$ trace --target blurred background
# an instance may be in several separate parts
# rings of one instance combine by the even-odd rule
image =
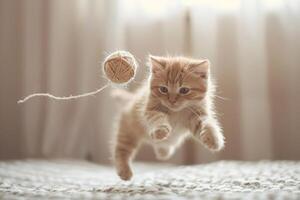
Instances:
[[[57,102],[43,98],[37,98],[18,106],[16,101],[33,92],[47,92],[61,96],[91,91],[105,84],[100,65],[107,53],[120,49],[128,50],[138,58],[140,66],[135,82],[129,85],[129,90],[138,87],[138,83],[147,77],[147,68],[145,64],[149,53],[156,55],[183,55],[198,58],[207,58],[211,61],[213,74],[218,84],[218,95],[225,98],[216,98],[217,108],[226,139],[226,147],[222,152],[212,154],[194,141],[187,141],[169,162],[180,164],[204,163],[222,159],[247,160],[276,159],[300,160],[300,2],[295,0],[105,0],[0,0],[0,159],[39,158],[66,158],[85,159],[100,163],[110,163],[109,145],[118,109],[109,95],[109,88],[97,96],[66,102]],[[143,161],[155,161],[152,149],[145,146],[136,157]]]

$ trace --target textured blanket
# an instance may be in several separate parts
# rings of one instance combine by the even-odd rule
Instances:
[[[116,176],[113,168],[80,161],[52,160],[26,160],[18,161],[0,162],[0,199],[200,199],[287,199],[300,199],[300,162],[284,161],[269,162],[271,161],[251,162],[221,161],[214,163],[191,166],[176,166],[156,164],[143,164],[135,163],[135,174],[133,180],[126,182],[122,181]]]

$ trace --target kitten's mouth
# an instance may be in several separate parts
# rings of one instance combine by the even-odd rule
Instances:
[[[182,106],[176,105],[177,104],[166,103],[166,105],[165,106],[172,111],[176,111],[175,112],[182,110]]]

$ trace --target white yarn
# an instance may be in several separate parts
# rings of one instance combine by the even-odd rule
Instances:
[[[51,94],[47,93],[35,93],[28,96],[16,102],[19,104],[23,103],[32,98],[37,97],[48,97],[52,99],[60,101],[76,99],[89,96],[98,94],[100,92],[107,87],[112,84],[114,85],[116,84],[121,85],[128,84],[134,77],[136,71],[137,65],[137,63],[133,55],[126,51],[117,51],[115,52],[114,52],[108,56],[106,58],[103,64],[103,69],[104,69],[106,63],[111,60],[119,57],[120,58],[124,60],[127,64],[127,65],[131,66],[133,70],[133,74],[132,77],[124,82],[115,82],[111,80],[107,73],[103,70],[106,77],[105,78],[109,81],[107,84],[100,88],[94,91],[73,96],[74,95],[59,97],[60,96],[55,96]],[[121,66],[117,66],[117,73],[125,73],[129,71],[123,71],[121,70]],[[125,59],[126,58],[130,59],[129,60],[129,61]]]
[[[55,100],[67,100],[76,99],[93,95],[95,95],[100,92],[104,89],[108,87],[109,86],[108,82],[107,84],[95,91],[90,92],[78,95],[75,96],[71,95],[67,97],[64,96],[62,97],[55,96],[51,94],[47,93],[38,93],[32,94],[17,102],[19,104],[23,103],[30,99],[34,97],[42,97],[40,96],[48,97]]]

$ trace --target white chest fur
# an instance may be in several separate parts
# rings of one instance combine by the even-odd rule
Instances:
[[[183,111],[179,112],[173,113],[170,115],[169,116],[169,121],[172,128],[171,132],[169,136],[163,143],[169,143],[176,144],[180,142],[181,142],[182,138],[186,137],[188,133],[188,129],[187,129],[186,125],[188,121],[189,116],[189,112]]]

